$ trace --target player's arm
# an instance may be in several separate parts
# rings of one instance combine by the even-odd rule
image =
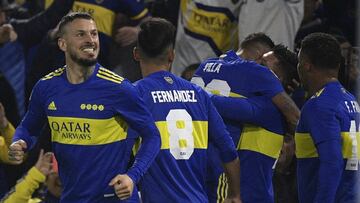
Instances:
[[[286,92],[285,93],[284,91],[277,94],[273,97],[272,96],[272,101],[285,117],[287,122],[288,130],[287,130],[290,135],[294,135],[297,123],[300,117],[300,111],[293,100],[288,96]]]
[[[248,84],[251,89],[252,87],[252,92],[257,92],[261,95],[266,96],[273,99],[271,100],[284,116],[287,122],[288,130],[287,128],[287,133],[294,136],[296,126],[300,116],[300,112],[293,100],[290,98],[284,90],[280,81],[274,73],[270,69],[266,68],[252,67],[257,69],[257,71],[252,72],[252,77],[248,77]]]
[[[18,20],[12,19],[10,22],[18,36],[18,40],[27,47],[30,47],[39,43],[50,29],[55,28],[57,24],[61,19],[65,15],[69,12],[73,4],[74,0],[55,0],[53,4],[49,8],[37,15],[31,18],[24,20]]]
[[[18,164],[22,163],[24,156],[25,151],[32,148],[35,144],[34,137],[39,135],[44,124],[46,120],[46,115],[44,109],[44,105],[42,101],[43,96],[41,95],[39,81],[35,86],[31,95],[28,110],[25,115],[19,126],[16,128],[12,143],[9,148],[9,158],[13,163]]]
[[[138,25],[143,22],[149,19],[150,17],[150,13],[143,3],[143,1],[123,0],[122,4],[123,10],[121,13],[126,13],[130,18],[132,20],[137,24],[137,26],[124,26],[117,29],[114,36],[114,40],[122,46],[127,46],[135,42],[136,41],[139,30],[140,30]]]
[[[216,95],[212,95],[211,100],[219,113],[223,118],[229,119],[237,121],[244,123],[252,123],[257,125],[262,126],[262,122],[261,118],[266,112],[265,103],[261,104],[260,102],[261,98],[247,98],[237,98],[220,96]]]
[[[119,95],[118,105],[116,109],[131,127],[133,129],[138,132],[142,139],[142,144],[137,154],[136,154],[134,163],[127,172],[126,174],[120,174],[113,178],[109,185],[114,186],[117,196],[121,199],[125,199],[131,196],[134,186],[141,178],[155,158],[160,149],[160,134],[149,111],[146,107],[137,90],[129,82],[125,81],[121,84],[123,91]]]
[[[329,109],[329,110],[320,109],[319,107],[314,107],[311,112],[307,112],[306,116],[307,116],[309,120],[310,130],[311,136],[314,141],[319,157],[320,164],[318,174],[318,182],[316,194],[314,202],[335,202],[335,195],[342,176],[343,164],[342,150],[341,135],[340,123],[336,119],[334,111]]]
[[[215,106],[212,103],[208,97],[208,95],[204,95],[208,98],[208,112],[209,120],[208,118],[209,136],[209,141],[214,143],[215,147],[218,148],[220,157],[224,165],[224,170],[228,179],[229,184],[228,195],[227,199],[236,202],[240,202],[240,165],[238,155],[232,139],[229,134],[221,117],[216,110]]]

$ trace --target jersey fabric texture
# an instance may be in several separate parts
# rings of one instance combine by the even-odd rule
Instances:
[[[205,182],[207,165],[207,153],[208,143],[214,143],[221,153],[221,161],[226,162],[234,160],[237,156],[236,149],[226,128],[220,116],[211,102],[206,92],[199,87],[166,71],[158,71],[137,82],[136,86],[153,115],[156,124],[160,132],[162,143],[160,152],[141,181],[141,196],[144,202],[188,202],[199,203],[208,202],[208,198],[206,194]]]
[[[279,155],[282,146],[284,129],[282,119],[271,119],[271,113],[262,117],[269,122],[263,128],[256,125],[247,124],[231,119],[224,118],[225,123],[238,149],[241,165],[241,195],[244,202],[272,202],[273,200],[271,179],[272,175],[272,166],[275,160]],[[199,85],[209,92],[218,95],[229,97],[244,97],[249,98],[259,96],[267,100],[279,93],[284,91],[278,78],[267,68],[250,61],[244,60],[237,56],[234,51],[229,51],[224,58],[214,58],[204,61],[197,70],[192,78],[192,82]],[[215,183],[219,180],[220,165],[213,162],[213,174],[209,174],[208,181]],[[216,107],[222,111],[230,106],[220,104]],[[273,111],[277,118],[280,118],[278,111]]]
[[[354,96],[345,90],[339,82],[330,82],[307,101],[302,110],[300,120],[297,127],[295,139],[296,145],[296,155],[298,159],[297,166],[299,199],[301,203],[310,202],[359,202],[357,195],[359,187],[359,179],[358,160],[360,153],[358,145],[360,140],[359,131],[359,107]],[[335,143],[335,145],[330,145],[327,143]],[[328,165],[329,159],[332,164]]]
[[[210,57],[215,57],[220,55],[230,49],[237,49],[238,42],[237,38],[238,32],[238,16],[242,0],[238,1],[199,0],[182,0],[180,3],[180,7],[177,30],[175,47],[176,53],[175,59],[172,68],[172,72],[177,75],[181,75],[182,71],[188,66],[193,64],[197,64]]]
[[[136,183],[148,167],[150,162],[155,156],[159,149],[159,135],[153,120],[136,90],[130,82],[97,64],[92,75],[85,82],[78,84],[72,84],[67,80],[66,68],[61,68],[49,74],[40,80],[35,86],[31,96],[29,109],[20,125],[16,130],[13,141],[21,139],[26,141],[28,148],[32,147],[34,143],[30,136],[37,136],[47,118],[51,130],[52,148],[59,164],[59,174],[63,188],[61,202],[120,202],[114,194],[114,189],[107,184],[118,174],[126,173]],[[144,139],[149,141],[151,148],[144,146],[147,150],[145,155],[139,152],[132,167],[127,171],[128,158],[127,145],[127,130],[129,125],[138,132]]]

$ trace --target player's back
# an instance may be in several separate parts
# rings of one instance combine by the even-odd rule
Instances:
[[[207,198],[204,186],[205,185],[206,163],[206,151],[208,144],[208,104],[210,100],[205,92],[200,88],[166,71],[159,71],[148,76],[138,82],[136,86],[153,115],[156,124],[160,132],[162,142],[160,151],[156,159],[144,176],[141,184],[142,198],[144,202],[207,202]]]
[[[280,112],[276,110],[276,108],[271,102],[271,98],[280,92],[284,91],[279,80],[271,70],[254,62],[241,59],[235,52],[229,51],[223,59],[212,58],[203,62],[195,73],[192,82],[202,87],[206,90],[214,94],[229,97],[244,97],[248,98],[262,96],[259,98],[263,98],[264,102],[272,106],[271,113],[263,116],[267,118],[274,116],[277,118],[281,118]],[[276,141],[277,149],[270,153],[265,152],[266,155],[276,158],[277,155],[282,144],[282,138],[273,134],[283,134],[284,124],[282,119],[265,119],[269,122],[261,126],[267,129],[260,129],[263,133],[261,134],[274,135]],[[228,119],[224,119],[228,129],[236,144],[237,143],[242,129],[241,123]],[[244,126],[243,134],[249,132],[255,132],[254,126]]]
[[[339,82],[333,82],[328,84],[307,101],[302,110],[300,121],[297,127],[295,139],[296,143],[296,155],[298,159],[298,168],[299,192],[300,202],[306,202],[313,201],[316,195],[319,178],[320,162],[317,146],[322,142],[332,139],[341,140],[342,148],[342,155],[344,159],[343,170],[340,183],[337,190],[335,202],[356,202],[356,195],[359,184],[358,158],[360,154],[360,149],[358,144],[359,138],[359,114],[360,110],[358,104],[353,96],[343,88]],[[328,133],[328,131],[341,133]]]
[[[242,195],[243,201],[254,202],[272,202],[273,200],[271,181],[272,176],[272,172],[271,168],[275,160],[279,156],[283,140],[284,128],[284,122],[281,114],[273,104],[271,98],[277,94],[284,91],[279,80],[271,70],[254,62],[241,59],[234,51],[228,51],[224,58],[214,58],[204,61],[197,70],[194,75],[192,82],[202,87],[209,92],[218,95],[229,97],[244,97],[249,98],[258,97],[257,105],[264,105],[269,107],[267,111],[258,119],[259,123],[248,124],[227,118],[224,118],[224,122],[234,141],[237,146],[241,163],[241,175]],[[217,160],[210,163],[212,169],[207,181],[214,182],[209,184],[217,184],[218,176],[222,170],[219,163],[216,164]],[[209,151],[209,156],[218,156],[213,151]],[[229,108],[229,106],[216,106],[218,108]],[[211,196],[211,190],[208,195]]]

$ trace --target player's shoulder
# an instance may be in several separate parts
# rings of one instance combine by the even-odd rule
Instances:
[[[49,73],[40,79],[40,81],[54,81],[52,80],[57,79],[65,73],[65,67],[60,67],[62,68],[59,68]]]
[[[337,109],[342,102],[343,101],[349,96],[348,92],[342,86],[338,84],[329,84],[319,90],[312,96],[310,98],[305,104],[302,111],[306,113],[311,115],[323,112],[336,112]]]
[[[100,66],[96,74],[96,76],[99,80],[101,82],[114,85],[117,85],[128,82],[121,76],[112,71],[101,66]]]

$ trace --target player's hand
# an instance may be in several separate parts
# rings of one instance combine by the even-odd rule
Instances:
[[[292,81],[292,83],[287,85],[286,90],[287,88],[287,92],[292,93],[298,88],[299,88],[301,84],[300,83],[300,82],[295,79],[292,79],[291,83]]]
[[[8,151],[9,160],[13,162],[11,163],[17,164],[21,164],[23,162],[25,153],[25,149],[27,149],[27,145],[25,141],[23,140],[19,140],[17,141],[12,143],[9,147],[9,153]]]
[[[224,203],[242,203],[241,198],[240,200],[240,196],[236,196],[238,197],[227,197],[224,201]]]
[[[8,121],[5,114],[5,110],[1,102],[0,103],[0,130],[5,129],[8,125]]]
[[[48,152],[44,154],[44,150],[42,148],[40,151],[39,157],[35,165],[36,168],[45,176],[47,176],[52,170],[52,160],[53,154],[52,152]]]
[[[0,27],[0,44],[3,44],[8,42],[11,41],[11,42],[16,40],[17,39],[17,35],[13,28],[10,24],[5,24],[1,26]]]
[[[130,197],[131,197],[132,193],[133,193],[134,185],[133,181],[128,175],[124,174],[120,174],[113,178],[109,184],[109,186],[113,186],[116,194],[121,200],[124,200]]]
[[[276,171],[277,171],[281,173],[285,173],[288,169],[290,165],[295,154],[295,143],[294,139],[292,135],[288,135],[284,141],[280,155],[276,165]]]
[[[117,30],[115,35],[114,38],[115,41],[120,44],[120,46],[124,47],[129,45],[133,43],[137,40],[137,37],[139,32],[139,28],[138,27],[124,26],[126,27],[122,27]]]

